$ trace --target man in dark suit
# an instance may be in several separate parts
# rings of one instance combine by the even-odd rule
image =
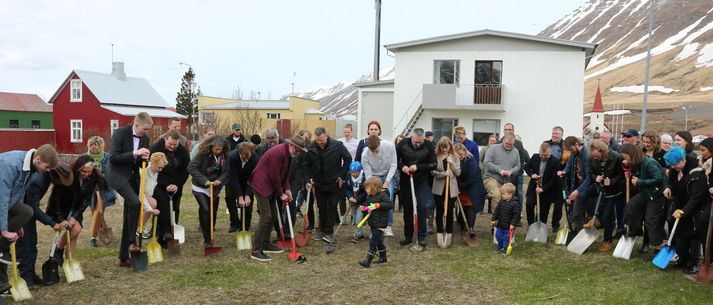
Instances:
[[[153,192],[153,197],[157,202],[157,207],[159,211],[169,211],[158,215],[158,227],[157,227],[159,243],[163,246],[167,245],[168,240],[173,239],[172,232],[170,206],[169,198],[172,198],[175,215],[175,221],[178,222],[183,187],[189,176],[187,168],[190,161],[190,157],[188,151],[180,142],[182,135],[176,130],[169,130],[164,137],[154,144],[150,149],[151,154],[159,152],[165,153],[168,163],[158,175],[157,180],[157,185]]]
[[[527,189],[526,208],[528,224],[533,224],[536,220],[534,214],[536,203],[536,194],[540,194],[539,218],[543,223],[547,223],[551,203],[554,203],[555,208],[553,212],[552,226],[554,231],[557,231],[562,214],[562,200],[559,200],[561,193],[561,189],[557,173],[560,167],[558,159],[552,155],[550,146],[547,142],[540,144],[539,154],[534,154],[525,165],[525,171],[531,178]]]
[[[110,187],[116,190],[124,199],[123,223],[119,257],[121,267],[131,267],[129,259],[129,252],[137,252],[141,250],[136,243],[136,234],[140,201],[138,196],[140,180],[140,173],[142,161],[148,160],[150,153],[149,148],[149,138],[147,134],[152,127],[153,122],[149,114],[145,112],[140,112],[135,116],[133,124],[121,127],[114,132],[111,143],[109,165],[107,169],[107,181]]]
[[[248,183],[248,179],[258,162],[258,156],[252,153],[252,144],[248,142],[239,143],[236,149],[231,151],[229,155],[229,181],[230,189],[233,193],[233,197],[237,199],[237,205],[235,200],[227,206],[230,216],[230,233],[242,230],[242,217],[245,217],[245,231],[249,230],[251,222],[252,208],[251,199],[253,195],[252,189]],[[239,214],[238,208],[245,207],[245,215]]]

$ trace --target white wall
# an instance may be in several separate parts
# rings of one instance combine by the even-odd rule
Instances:
[[[386,88],[359,88],[358,93],[358,110],[356,130],[354,136],[360,139],[366,137],[367,133],[368,122],[375,120],[380,123],[382,131],[381,138],[385,140],[393,140],[393,122],[392,118],[397,110],[393,105],[394,97],[393,88]]]
[[[545,43],[488,36],[402,49],[396,51],[396,77],[394,87],[394,128],[400,133],[421,102],[420,94],[423,84],[433,83],[433,60],[460,60],[460,84],[474,84],[475,60],[497,60],[503,62],[502,76],[504,112],[490,111],[426,111],[416,126],[431,130],[431,118],[452,116],[460,119],[460,124],[466,128],[467,134],[472,134],[472,118],[501,118],[501,127],[507,122],[515,123],[515,132],[522,137],[528,151],[536,151],[542,141],[550,138],[551,128],[556,125],[563,126],[566,135],[582,136],[582,109],[584,78],[584,51],[576,48]],[[408,107],[411,107],[403,120],[399,121]]]

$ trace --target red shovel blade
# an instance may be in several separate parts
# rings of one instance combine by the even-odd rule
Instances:
[[[299,260],[302,255],[301,251],[297,251],[293,249],[294,250],[288,253],[288,254],[290,261],[294,262]]]
[[[212,254],[218,254],[222,249],[222,247],[216,247],[215,248],[214,243],[211,239],[211,246],[209,247],[204,248],[204,256],[208,256]]]

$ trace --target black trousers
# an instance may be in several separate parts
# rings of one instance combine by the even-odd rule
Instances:
[[[136,183],[131,183],[127,182],[115,188],[118,194],[124,198],[122,232],[119,253],[119,260],[129,260],[129,253],[128,248],[131,243],[136,243],[136,233],[138,222],[139,212],[141,209],[138,194],[139,191]]]
[[[342,193],[339,191],[330,192],[318,191],[317,194],[317,199],[319,211],[319,218],[320,222],[321,230],[323,234],[331,235],[333,232],[333,227],[336,221],[337,217],[337,206],[339,198]]]
[[[536,192],[531,192],[526,197],[526,213],[528,224],[529,225],[533,224],[536,220],[534,215],[537,204]],[[550,200],[543,199],[546,197],[541,194],[540,197],[540,202],[539,209],[538,213],[540,221],[546,224],[548,219],[550,207],[551,203],[547,202]],[[554,226],[554,219],[560,219],[562,211],[561,204],[558,210],[555,202],[555,208],[553,212],[553,228]],[[559,210],[559,218],[555,215]],[[559,224],[556,226],[559,227]]]
[[[226,206],[229,212],[230,225],[231,227],[236,226],[240,226],[239,222],[240,218],[238,208],[238,202],[237,197],[230,186],[226,185],[225,188],[225,198]]]
[[[647,234],[649,244],[653,246],[658,246],[662,244],[664,232],[663,227],[664,199],[663,197],[659,198],[653,200],[644,193],[646,192],[641,192],[630,199],[630,201],[625,213],[625,222],[636,235],[643,235],[642,228],[642,221]]]
[[[10,207],[7,215],[8,222],[8,226],[7,230],[11,232],[18,232],[25,224],[31,220],[34,212],[32,208],[28,205],[20,203],[17,203]],[[0,263],[0,283],[8,283],[8,275],[7,273],[8,265]],[[0,238],[0,249],[7,250],[10,248],[10,241],[5,238]],[[24,260],[23,256],[20,260]]]
[[[289,223],[287,219],[287,215],[286,211],[285,204],[281,202],[277,199],[270,201],[270,205],[272,212],[273,226],[277,234],[277,236],[280,240],[282,237],[282,233],[279,227],[279,221],[283,222],[282,223],[285,239],[291,239],[291,236],[289,227]],[[296,211],[294,200],[293,202],[289,203],[290,207],[290,215],[293,227],[295,223]]]
[[[215,224],[217,220],[217,214],[219,203],[220,197],[214,194],[213,211],[213,224],[210,223],[210,197],[202,193],[197,192],[193,191],[195,197],[199,207],[199,221],[202,232],[203,233],[204,243],[210,243],[210,224],[215,228]]]
[[[444,208],[445,196],[439,195],[434,194],[435,207],[436,213],[436,227],[437,233],[443,233],[444,212],[446,211]],[[447,213],[445,217],[445,233],[453,233],[454,205],[455,207],[455,197],[451,197],[449,196],[447,204]]]
[[[172,229],[170,215],[170,199],[167,192],[158,188],[154,189],[154,197],[157,202],[157,208],[160,212],[157,218],[157,239],[161,245],[166,245],[168,241],[163,238],[166,233],[172,233]],[[182,196],[180,188],[173,197],[173,208],[175,212],[175,222],[178,223],[180,211],[180,203]]]
[[[675,249],[681,263],[685,263],[685,266],[690,266],[697,265],[699,261],[701,244],[701,236],[706,234],[700,234],[693,229],[695,229],[693,217],[686,217],[680,219],[676,230],[674,238],[676,241]]]
[[[33,217],[23,226],[24,234],[23,238],[18,239],[16,243],[16,253],[17,257],[22,259],[18,261],[18,269],[20,276],[28,282],[37,276],[35,272],[35,265],[38,257],[37,242],[37,232],[36,219]]]

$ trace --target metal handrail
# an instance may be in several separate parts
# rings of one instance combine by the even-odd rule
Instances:
[[[394,127],[392,131],[394,133],[394,137],[398,136],[395,134],[397,129],[398,129],[397,126],[401,123],[415,103],[422,94],[423,90],[420,90],[416,97],[412,101],[407,109],[399,120],[394,126]],[[418,111],[417,111],[413,114],[415,115]],[[408,126],[404,127],[407,128]]]

